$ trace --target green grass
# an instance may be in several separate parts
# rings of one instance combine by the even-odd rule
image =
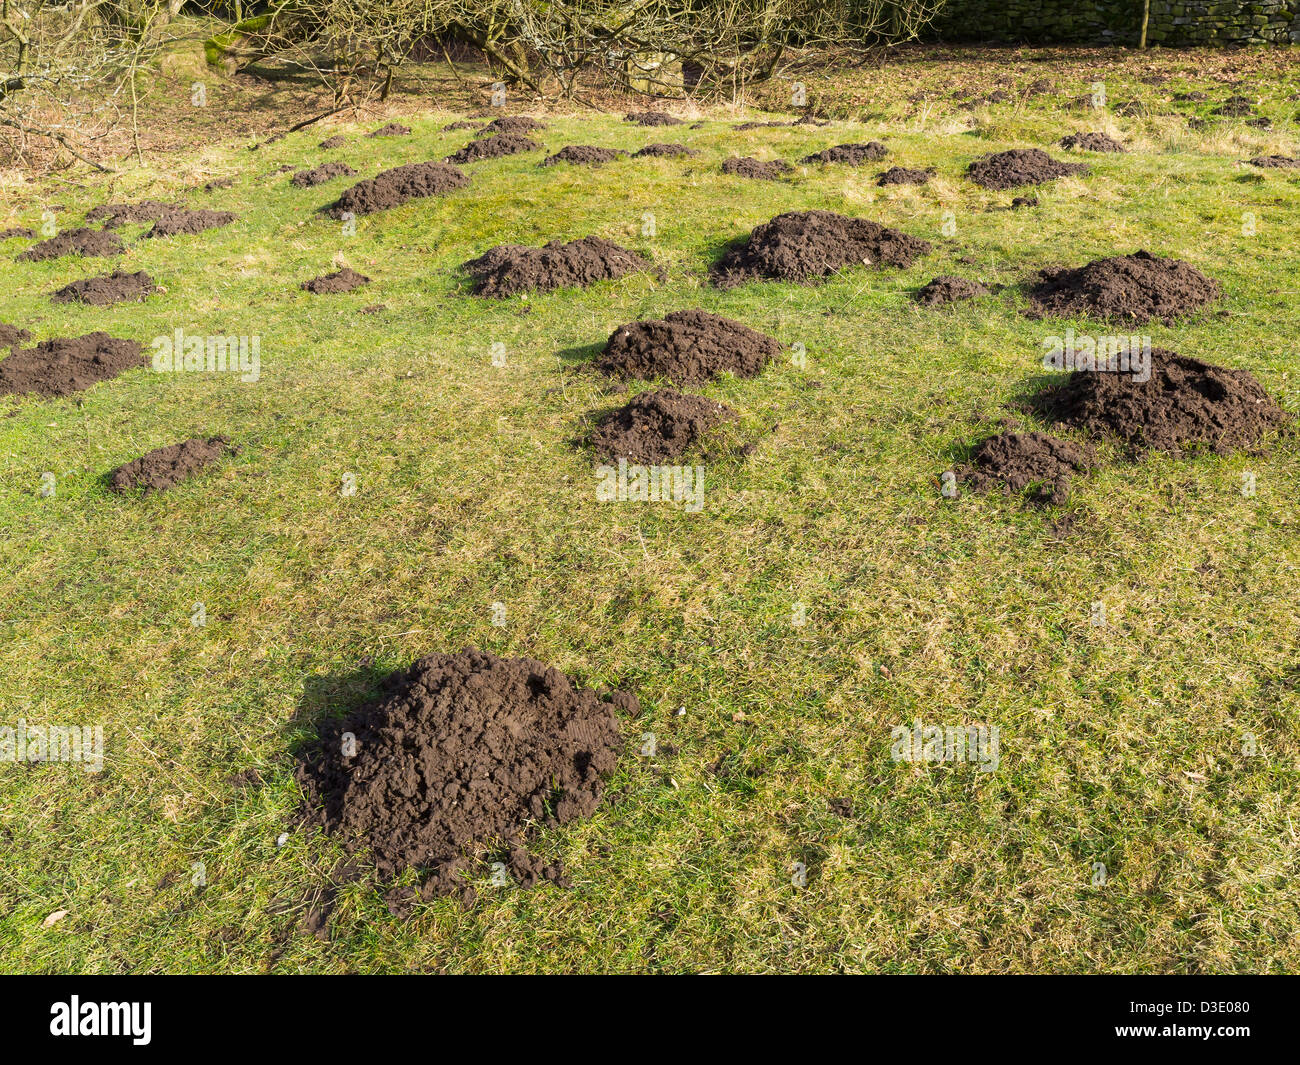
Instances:
[[[133,372],[67,400],[6,399],[0,424],[0,704],[5,722],[103,723],[107,767],[0,765],[0,968],[6,971],[484,971],[1271,972],[1296,970],[1300,640],[1300,452],[1285,433],[1263,454],[1128,462],[1116,448],[1060,509],[997,495],[942,499],[938,481],[1042,379],[1041,338],[1073,323],[1028,321],[1017,285],[1039,267],[1143,249],[1188,260],[1224,284],[1222,303],[1181,326],[1149,326],[1153,344],[1253,372],[1284,407],[1298,413],[1295,281],[1300,182],[1292,171],[1255,172],[1237,161],[1266,150],[1296,155],[1295,74],[1285,63],[1253,75],[1274,131],[1225,122],[1199,133],[1160,113],[1171,92],[1197,85],[1198,58],[1173,55],[1171,85],[1139,83],[1155,58],[1107,72],[1112,98],[1149,101],[1142,116],[1083,116],[1056,109],[1093,79],[1082,73],[1058,96],[962,112],[940,94],[983,77],[985,90],[1057,72],[1046,62],[1025,73],[925,62],[816,85],[814,96],[845,118],[831,127],[730,131],[731,112],[705,112],[703,128],[639,129],[612,115],[555,115],[544,145],[687,142],[699,157],[539,170],[537,153],[468,166],[469,189],[359,220],[355,238],[314,213],[348,182],[298,191],[275,168],[340,158],[362,173],[451,153],[470,134],[437,132],[454,114],[396,109],[414,137],[362,140],[381,121],[306,130],[253,153],[231,143],[174,154],[85,186],[4,184],[0,220],[31,225],[52,202],[65,228],[98,202],[165,196],[228,174],[233,188],[184,194],[189,204],[237,210],[238,222],[196,237],[135,241],[122,259],[17,263],[18,240],[0,248],[5,320],[47,337],[102,330],[145,341],[174,331],[261,336],[262,380]],[[645,706],[604,804],[590,821],[536,833],[536,850],[566,863],[572,889],[498,890],[480,867],[475,908],[438,900],[398,922],[371,885],[344,886],[325,943],[298,927],[341,857],[339,846],[296,827],[292,752],[321,714],[356,705],[384,670],[464,645],[539,658],[589,682],[632,689]],[[582,365],[619,323],[697,305],[806,346],[807,362],[699,389],[741,412],[708,465],[705,511],[596,502],[592,454],[577,445],[592,417],[643,386],[612,386]],[[868,217],[934,241],[934,252],[906,272],[849,271],[818,287],[760,283],[721,293],[705,284],[705,268],[727,243],[780,211],[817,207]],[[472,298],[457,265],[493,245],[593,234],[642,250],[668,273],[497,303]],[[973,157],[1091,127],[1123,135],[1131,154],[1087,157],[1093,174],[1039,188],[1040,208],[1016,212],[960,176]],[[147,449],[225,432],[243,451],[214,471],[155,498],[117,498],[102,476]],[[892,763],[890,728],[913,722],[999,726],[1000,769]],[[716,172],[727,153],[787,158],[875,136],[894,153],[882,166],[807,168],[785,183],[749,182]],[[53,305],[53,288],[117,266],[147,270],[167,292],[107,310]],[[915,308],[910,292],[940,272],[1013,287],[947,311]],[[375,283],[345,296],[311,297],[296,288],[340,255]],[[891,164],[938,168],[929,187],[878,190],[873,176]],[[676,753],[637,757],[644,731]],[[358,135],[332,154],[314,146],[339,130]],[[1089,625],[1096,600],[1108,604],[1109,627]],[[57,475],[55,496],[38,495],[43,472]],[[1241,755],[1243,734],[1258,736],[1259,757]]]

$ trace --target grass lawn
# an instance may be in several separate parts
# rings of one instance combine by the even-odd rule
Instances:
[[[611,113],[509,105],[548,120],[543,145],[686,143],[698,156],[539,169],[540,152],[466,165],[469,188],[357,220],[355,236],[316,212],[352,182],[294,189],[288,171],[340,159],[367,177],[388,166],[443,157],[470,140],[445,97],[412,94],[380,114],[317,124],[257,150],[227,135],[220,84],[186,148],[123,161],[120,173],[0,184],[0,225],[39,226],[45,209],[68,229],[100,202],[176,198],[240,215],[228,228],[154,241],[127,225],[122,258],[16,263],[26,240],[0,243],[1,319],[46,338],[101,330],[144,342],[176,331],[260,337],[261,378],[134,371],[68,399],[0,399],[0,703],[4,720],[104,726],[105,767],[0,764],[0,970],[11,972],[699,972],[1279,972],[1300,969],[1300,621],[1300,450],[1286,431],[1260,454],[1129,460],[1116,446],[1059,508],[1001,495],[943,497],[939,480],[1009,416],[1037,428],[1014,404],[1045,381],[1041,343],[1051,333],[1109,331],[1095,321],[1031,321],[1019,284],[1040,268],[1144,249],[1186,260],[1224,285],[1222,301],[1182,324],[1145,326],[1154,345],[1253,373],[1286,410],[1299,414],[1300,172],[1242,166],[1259,153],[1299,154],[1300,68],[1284,52],[1234,68],[1230,55],[1024,52],[910,55],[893,67],[808,78],[808,93],[834,124],[734,131],[738,119],[792,116],[722,106],[689,113],[703,125],[644,130]],[[535,851],[565,863],[572,888],[499,889],[483,864],[473,909],[440,899],[397,921],[371,883],[341,886],[326,936],[302,929],[344,856],[341,846],[299,826],[293,754],[324,716],[357,706],[389,670],[464,645],[540,659],[592,684],[627,687],[644,705],[606,799],[591,820],[536,832]],[[597,413],[650,386],[612,384],[585,366],[618,324],[695,306],[728,316],[804,349],[752,379],[726,378],[696,390],[740,412],[707,458],[705,508],[597,501],[593,455],[580,442]],[[729,243],[780,212],[814,207],[869,218],[934,242],[933,252],[905,271],[848,270],[821,285],[708,286],[705,270]],[[643,252],[667,272],[506,301],[475,299],[458,265],[492,246],[594,234]],[[148,449],[220,432],[243,449],[216,469],[159,496],[115,496],[103,476]],[[1093,169],[1035,189],[1040,206],[1020,211],[962,176],[979,154],[1034,145]],[[998,769],[892,761],[891,728],[912,723],[999,727]],[[728,154],[787,159],[867,138],[888,142],[886,163],[800,168],[787,181],[751,181],[718,173]],[[165,289],[144,302],[105,308],[51,304],[56,287],[116,268],[147,271]],[[938,273],[1009,287],[952,309],[920,309],[911,293]],[[1055,77],[1058,91],[964,110],[951,89],[1012,89]],[[1188,128],[1234,91],[1259,98],[1271,130],[1226,118]],[[374,281],[347,295],[311,296],[297,286],[346,262]],[[1093,128],[1119,136],[1128,154],[1083,156],[1053,146],[1066,133]],[[928,186],[877,188],[875,176],[890,165],[936,168]],[[1135,114],[1065,109],[1096,80]],[[411,137],[363,138],[392,117],[412,127]],[[1190,88],[1209,92],[1207,104],[1170,102]],[[352,139],[331,153],[316,144],[336,132]]]

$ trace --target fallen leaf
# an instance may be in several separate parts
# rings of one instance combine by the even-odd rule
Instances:
[[[59,922],[70,913],[64,909],[59,909],[49,914],[44,920],[42,926],[48,928]]]

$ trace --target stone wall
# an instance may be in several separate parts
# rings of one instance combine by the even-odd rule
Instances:
[[[949,0],[932,28],[932,34],[944,40],[1045,43],[1136,44],[1140,32],[1141,0]],[[1300,43],[1300,0],[1151,0],[1147,43],[1167,46]]]

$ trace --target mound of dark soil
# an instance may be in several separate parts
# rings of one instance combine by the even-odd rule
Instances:
[[[737,131],[747,131],[762,128],[784,128],[789,127],[793,123],[778,121],[765,121],[750,120],[734,125],[732,128]]]
[[[16,344],[29,340],[31,336],[31,331],[0,322],[0,347],[9,348]]]
[[[682,144],[676,143],[655,143],[647,145],[633,154],[633,158],[648,157],[671,157],[694,156],[697,152]]]
[[[929,170],[911,169],[895,166],[880,175],[877,184],[882,187],[893,185],[923,185],[927,183],[932,175]]]
[[[660,464],[680,457],[706,433],[724,421],[736,418],[734,411],[724,405],[705,398],[668,389],[641,393],[625,406],[611,412],[599,421],[590,439],[598,456],[605,459],[626,459],[630,462],[645,464]]]
[[[990,290],[980,282],[949,275],[941,275],[933,279],[920,289],[916,296],[917,301],[924,306],[932,307],[966,300],[988,294]]]
[[[700,310],[670,312],[664,319],[648,319],[622,325],[612,333],[595,366],[602,372],[624,378],[648,379],[666,377],[683,384],[701,381],[729,372],[742,377],[750,377],[759,373],[782,350],[779,342],[738,322]]]
[[[365,135],[370,138],[385,137],[407,136],[413,133],[411,129],[399,123],[394,122],[381,127]]]
[[[1251,165],[1262,168],[1295,168],[1300,167],[1300,160],[1280,155],[1267,155],[1253,158],[1247,161]]]
[[[1065,316],[1081,314],[1139,322],[1155,319],[1170,322],[1221,296],[1221,286],[1189,264],[1172,258],[1162,258],[1140,250],[1135,254],[1095,260],[1080,268],[1050,268],[1040,271],[1038,282],[1030,288],[1029,295],[1035,314]]]
[[[748,157],[729,157],[722,165],[721,169],[723,173],[749,178],[767,180],[776,180],[795,170],[791,165],[782,160],[762,161]]]
[[[369,283],[372,279],[346,267],[339,271],[320,276],[302,283],[301,289],[313,294],[324,294],[345,293]]]
[[[17,259],[23,261],[44,261],[71,255],[79,255],[87,257],[101,257],[122,254],[125,248],[119,237],[114,233],[82,227],[60,232],[54,237],[33,245],[18,255]]]
[[[103,228],[114,229],[126,224],[135,224],[156,221],[164,215],[179,209],[177,205],[150,200],[146,200],[135,203],[117,203],[101,205],[88,212],[85,219],[89,222],[103,221]]]
[[[403,165],[384,171],[349,188],[336,201],[324,208],[331,217],[340,218],[348,211],[359,217],[399,206],[417,198],[444,195],[469,183],[468,177],[452,165],[430,161]]]
[[[1012,199],[1011,208],[1013,210],[1038,206],[1039,202],[1037,196],[1017,196]]]
[[[1235,95],[1230,97],[1219,107],[1215,109],[1213,113],[1227,117],[1245,117],[1255,114],[1253,102],[1245,97]]]
[[[463,268],[474,278],[474,293],[484,297],[504,298],[526,292],[544,292],[563,287],[584,286],[599,281],[616,279],[638,271],[651,269],[651,264],[639,255],[602,238],[588,237],[571,242],[552,241],[540,248],[517,245],[500,245],[488,250],[485,254],[464,264]]]
[[[331,150],[340,147],[346,144],[349,138],[343,135],[334,135],[319,143],[320,149]]]
[[[629,113],[625,117],[625,121],[642,126],[670,126],[683,124],[683,120],[666,113],[650,111]]]
[[[746,242],[727,251],[709,273],[714,284],[726,288],[750,281],[763,279],[808,282],[828,275],[846,266],[861,264],[907,267],[918,257],[931,251],[931,243],[870,221],[818,210],[782,214],[754,228]]]
[[[0,240],[5,240],[18,238],[31,239],[35,237],[35,233],[31,228],[19,226],[7,228],[0,232]]]
[[[162,215],[144,235],[148,238],[155,238],[195,234],[227,225],[234,221],[238,216],[232,212],[202,209],[204,210],[176,210]]]
[[[807,164],[824,163],[846,163],[852,165],[857,165],[882,159],[889,154],[889,149],[882,143],[875,141],[838,145],[805,157],[800,161]]]
[[[636,715],[640,705],[626,693],[599,693],[578,687],[562,672],[527,658],[505,659],[470,647],[457,654],[430,654],[387,680],[378,700],[347,718],[322,727],[320,740],[301,754],[296,772],[313,817],[349,851],[367,854],[385,879],[415,868],[424,876],[419,896],[458,895],[467,906],[475,895],[460,873],[488,848],[506,846],[515,869],[533,867],[523,883],[537,880],[537,871],[520,844],[530,820],[559,825],[592,815],[600,802],[604,779],[613,771],[623,745],[615,707]],[[558,879],[560,870],[544,870],[547,879]]]
[[[164,491],[186,479],[202,468],[236,450],[225,437],[218,436],[210,438],[195,438],[153,450],[138,458],[115,469],[109,476],[111,490],[121,493],[141,489],[150,492]]]
[[[574,164],[599,165],[612,161],[627,154],[624,150],[585,145],[568,145],[555,154],[545,158],[540,165],[549,166],[562,162]]]
[[[145,271],[129,273],[118,270],[111,274],[76,281],[56,291],[52,296],[53,302],[64,303],[78,302],[99,306],[107,306],[128,301],[139,301],[148,297],[156,289],[153,280]]]
[[[1071,134],[1062,139],[1060,143],[1063,148],[1097,152],[1121,153],[1126,151],[1122,144],[1103,132],[1087,132]]]
[[[1068,500],[1070,475],[1077,472],[1086,472],[1095,463],[1091,449],[1038,432],[1016,433],[1007,432],[986,439],[977,446],[972,455],[972,464],[962,471],[964,481],[975,491],[984,491],[999,485],[1008,494],[1035,487],[1035,501],[1061,505]]]
[[[528,116],[502,116],[489,122],[478,130],[476,136],[503,134],[523,135],[547,129],[546,124]]]
[[[136,341],[114,338],[103,332],[94,332],[78,338],[56,338],[40,342],[33,348],[14,348],[12,353],[0,362],[0,395],[21,395],[62,396],[83,390],[128,370],[148,364],[142,353],[142,345]]]
[[[1025,185],[1043,183],[1064,176],[1086,173],[1089,168],[1084,164],[1066,163],[1055,160],[1040,149],[1014,149],[988,155],[970,164],[967,173],[972,180],[983,187],[994,190],[1003,190]]]
[[[458,120],[450,123],[441,128],[443,132],[448,132],[468,130],[475,130],[481,133],[485,131],[487,127],[481,127],[479,122],[467,120]]]
[[[1209,96],[1205,92],[1195,90],[1188,92],[1174,94],[1173,100],[1180,102],[1188,102],[1197,103],[1209,101]]]
[[[293,186],[301,188],[312,187],[319,185],[339,177],[348,177],[353,176],[358,172],[343,162],[329,162],[313,168],[299,171],[292,176],[290,182]]]
[[[1056,422],[1119,438],[1138,451],[1155,450],[1175,453],[1204,446],[1222,455],[1255,444],[1268,429],[1283,422],[1287,417],[1250,372],[1219,367],[1162,349],[1152,349],[1149,379],[1139,382],[1134,374],[1105,371],[1074,371],[1064,384],[1046,389],[1034,399],[1033,406]]]
[[[462,164],[482,160],[499,158],[528,151],[540,150],[541,146],[530,138],[520,134],[506,133],[472,141],[457,151],[446,157],[447,163]]]

